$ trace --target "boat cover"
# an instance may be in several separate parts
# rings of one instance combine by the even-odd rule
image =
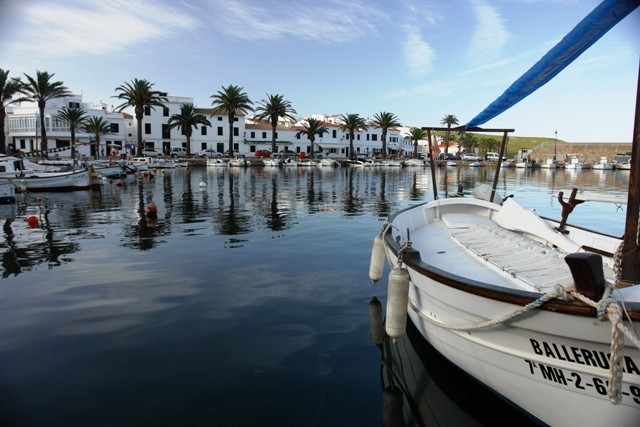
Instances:
[[[637,8],[640,4],[640,0],[604,0],[555,46],[516,81],[501,95],[480,113],[466,124],[467,129],[480,126],[510,108],[548,82],[572,62],[620,21]]]

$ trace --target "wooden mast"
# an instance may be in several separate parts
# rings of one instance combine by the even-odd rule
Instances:
[[[634,121],[632,147],[631,167],[629,178],[629,188],[625,229],[621,259],[621,278],[623,282],[637,284],[640,282],[640,233],[639,225],[640,205],[640,66],[639,68],[638,83],[636,99],[636,107]]]

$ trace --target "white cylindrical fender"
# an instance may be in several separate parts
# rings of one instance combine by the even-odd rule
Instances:
[[[380,345],[383,343],[384,335],[383,320],[382,313],[382,309],[381,302],[374,296],[370,302],[368,308],[370,324],[370,335],[372,343],[376,345]]]
[[[386,332],[389,337],[396,338],[403,336],[406,332],[408,301],[409,284],[410,280],[408,270],[396,267],[390,272],[388,282],[387,308],[386,317]]]
[[[370,264],[369,275],[374,284],[381,279],[384,269],[385,255],[383,238],[379,233],[374,239],[372,248]]]

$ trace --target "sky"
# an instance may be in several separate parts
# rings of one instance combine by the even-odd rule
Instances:
[[[444,116],[452,114],[464,125],[482,111],[601,2],[597,0],[157,0],[0,0],[0,68],[10,71],[9,77],[35,76],[37,70],[53,73],[71,92],[82,95],[83,101],[118,106],[117,87],[136,78],[149,80],[155,89],[173,96],[191,97],[198,108],[211,106],[211,96],[230,84],[241,86],[256,106],[269,95],[282,94],[302,118],[317,114],[358,114],[369,119],[383,110],[395,114],[404,126],[440,126]],[[639,7],[545,86],[481,127],[490,128],[513,128],[515,136],[547,137],[569,142],[632,142],[640,53],[640,11]]]

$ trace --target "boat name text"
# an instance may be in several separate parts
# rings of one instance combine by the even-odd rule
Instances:
[[[533,351],[537,355],[568,362],[605,369],[610,370],[610,353],[588,349],[541,341],[534,339],[530,339]],[[628,356],[624,356],[622,363],[622,367],[625,373],[631,374],[640,375],[640,370],[638,366],[632,358]]]

